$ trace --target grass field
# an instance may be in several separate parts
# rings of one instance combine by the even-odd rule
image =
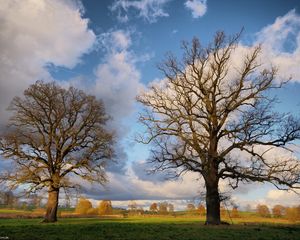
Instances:
[[[168,217],[146,218],[133,218],[119,219],[71,218],[60,219],[59,222],[51,224],[42,224],[40,219],[0,219],[0,239],[11,239],[34,240],[43,239],[47,240],[64,239],[68,240],[111,239],[128,239],[132,240],[139,239],[148,240],[152,239],[157,240],[174,240],[179,239],[183,240],[194,239],[228,239],[233,240],[237,239],[248,240],[300,240],[300,225],[258,224],[245,225],[239,224],[228,226],[204,226],[202,222],[196,217],[187,218],[179,217],[174,218]]]

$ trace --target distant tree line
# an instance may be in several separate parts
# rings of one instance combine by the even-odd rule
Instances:
[[[98,207],[94,208],[93,207],[91,201],[85,198],[80,198],[75,208],[75,213],[82,215],[111,215],[113,212],[112,204],[110,200],[103,200],[99,202]]]
[[[299,221],[300,219],[300,205],[296,206],[288,207],[283,206],[278,204],[276,205],[270,210],[267,205],[262,204],[258,204],[256,208],[256,212],[259,216],[264,217],[284,218],[288,219],[290,221]]]
[[[35,194],[31,194],[27,196],[23,196],[21,197],[14,194],[13,191],[0,191],[0,207],[3,208],[7,208],[14,209],[18,208],[27,209],[31,209],[43,207],[42,201],[42,197],[39,195]]]

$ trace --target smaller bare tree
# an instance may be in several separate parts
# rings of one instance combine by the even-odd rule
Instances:
[[[154,212],[158,212],[158,204],[155,202],[151,204],[149,208],[149,211]]]
[[[169,213],[173,213],[174,211],[174,205],[170,203],[168,203],[168,211]]]
[[[283,206],[278,204],[276,205],[272,208],[272,211],[273,217],[278,218],[279,218],[284,216],[286,212],[286,208]]]
[[[38,81],[25,90],[24,97],[14,97],[9,108],[12,113],[9,126],[1,135],[0,144],[0,154],[6,158],[12,160],[15,165],[10,172],[2,172],[1,179],[9,183],[13,188],[23,184],[31,193],[48,187],[48,198],[47,209],[44,222],[52,222],[57,221],[57,210],[60,188],[74,188],[74,182],[69,178],[78,176],[86,180],[103,184],[107,181],[104,169],[105,163],[110,160],[113,154],[112,146],[113,142],[113,134],[105,129],[105,123],[109,118],[105,113],[103,103],[92,96],[86,94],[82,91],[71,87],[67,89],[62,88],[55,83],[45,83]]]
[[[260,216],[265,217],[269,217],[271,216],[270,211],[267,205],[262,204],[262,206],[260,203],[258,206],[257,204],[256,211]]]

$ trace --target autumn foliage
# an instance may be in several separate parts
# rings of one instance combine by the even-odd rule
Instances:
[[[204,216],[206,212],[205,208],[203,204],[199,204],[197,208],[198,212],[201,216]]]
[[[275,205],[272,209],[272,213],[274,218],[275,217],[279,218],[285,215],[286,211],[286,208],[284,206],[280,205]]]
[[[155,202],[151,204],[149,208],[149,211],[152,212],[157,212],[158,210],[158,206],[156,202]]]
[[[289,221],[293,222],[300,221],[300,205],[297,206],[293,207],[291,207],[287,208],[286,211],[286,217]]]
[[[80,214],[88,214],[89,209],[93,208],[92,207],[92,203],[89,200],[84,198],[80,198],[77,204],[75,209],[75,213]]]
[[[265,205],[259,205],[261,204],[257,205],[256,210],[256,211],[258,214],[259,215],[262,217],[269,217],[271,216],[269,208]]]
[[[113,211],[111,210],[113,210],[111,201],[109,200],[104,200],[99,203],[98,211],[99,215],[108,215],[112,214]]]

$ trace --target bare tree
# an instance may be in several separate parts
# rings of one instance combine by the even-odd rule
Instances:
[[[155,202],[151,204],[149,208],[149,211],[152,212],[158,212],[158,204]]]
[[[194,209],[196,209],[194,204],[192,203],[188,203],[186,207],[187,211],[192,212],[196,210]]]
[[[168,210],[168,203],[166,202],[160,202],[158,205],[158,212],[161,214],[167,214]]]
[[[128,205],[128,207],[129,211],[136,212],[138,209],[138,204],[135,202],[137,201],[131,200]]]
[[[168,203],[168,212],[170,213],[174,213],[174,205],[170,203]]]
[[[256,212],[257,212],[259,216],[265,217],[269,217],[271,216],[270,211],[267,205],[262,205],[258,204],[256,208]]]
[[[12,191],[6,191],[1,194],[2,196],[2,203],[5,207],[9,208],[13,208],[17,206],[18,206],[19,198],[16,196],[15,195]]]
[[[1,179],[7,181],[12,187],[22,184],[32,192],[44,188],[48,188],[48,198],[47,209],[44,222],[53,222],[57,220],[57,211],[60,188],[66,188],[75,187],[74,182],[69,178],[78,176],[88,181],[102,183],[107,181],[104,169],[105,164],[112,156],[113,135],[105,129],[105,123],[109,118],[105,113],[103,103],[92,96],[86,94],[82,91],[71,87],[66,90],[54,83],[45,83],[39,81],[34,84],[24,91],[24,97],[15,97],[12,101],[9,109],[12,113],[9,126],[6,131],[2,135],[0,143],[0,152],[2,156],[13,161],[15,165],[11,172],[2,173]]]
[[[268,90],[281,87],[285,82],[276,84],[275,78],[277,70],[273,68],[261,70],[263,66],[257,61],[261,51],[260,45],[249,49],[247,54],[239,56],[241,67],[234,66],[232,60],[234,52],[237,48],[240,34],[230,37],[225,36],[224,32],[217,32],[213,41],[207,48],[202,46],[196,37],[191,43],[183,42],[184,57],[179,61],[170,53],[167,58],[159,67],[165,78],[161,82],[150,85],[148,89],[140,94],[137,99],[145,107],[139,118],[141,123],[145,126],[146,132],[139,137],[139,141],[146,144],[153,144],[151,161],[156,163],[157,169],[170,171],[177,170],[177,176],[186,171],[196,172],[203,176],[206,188],[206,194],[207,224],[220,224],[220,196],[218,187],[220,179],[228,179],[231,186],[236,189],[239,182],[249,182],[253,181],[270,182],[279,187],[295,187],[299,180],[299,162],[296,158],[284,159],[274,158],[268,160],[267,155],[269,150],[285,147],[300,137],[300,122],[289,114],[280,114],[273,111],[272,106],[275,102]]]
[[[278,204],[276,205],[272,208],[272,211],[273,217],[279,218],[284,216],[286,212],[286,208],[283,206]]]

